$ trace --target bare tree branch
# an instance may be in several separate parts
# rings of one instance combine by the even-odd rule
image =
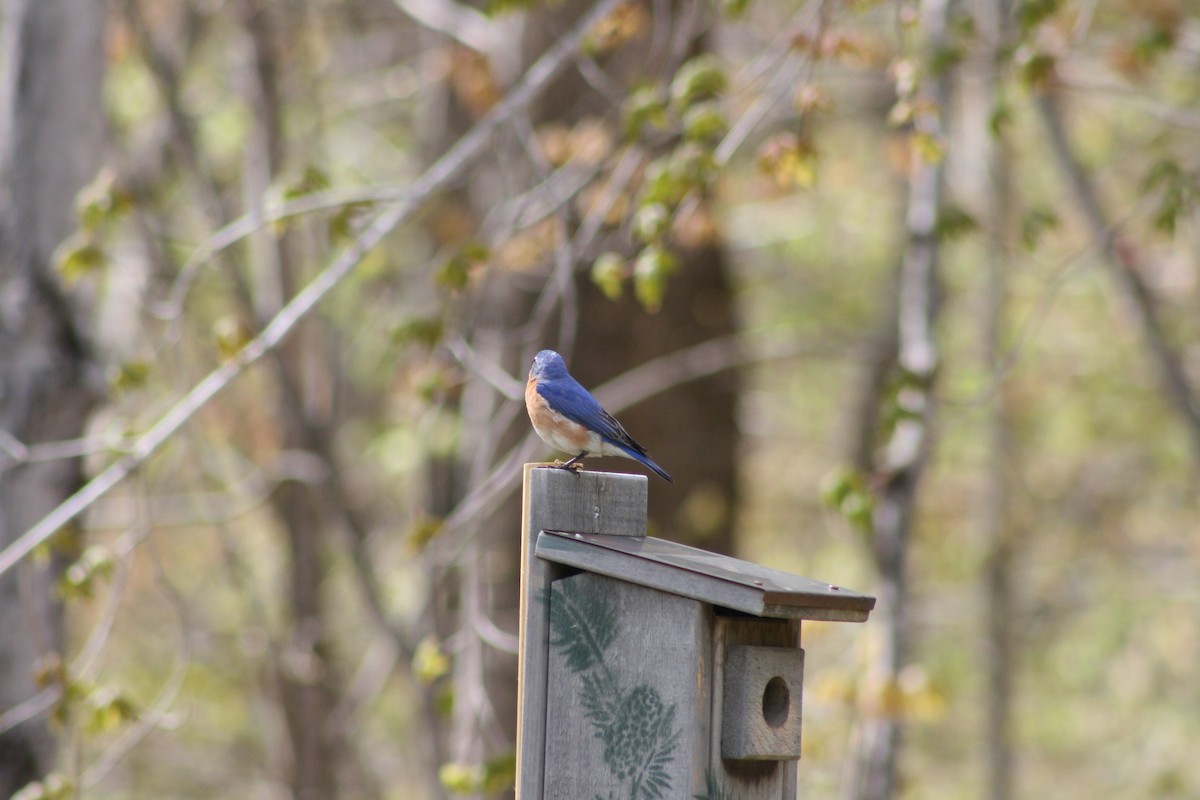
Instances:
[[[176,617],[178,642],[172,669],[149,708],[139,714],[136,722],[122,732],[81,775],[81,786],[92,789],[138,744],[156,730],[177,723],[176,717],[168,713],[182,691],[191,661],[191,646],[188,602],[168,579],[158,554],[151,548],[154,579],[162,590]]]
[[[470,163],[483,154],[496,131],[533,100],[570,61],[582,38],[618,4],[620,0],[600,0],[572,31],[550,47],[506,97],[419,178],[414,182],[411,196],[382,211],[345,250],[294,297],[237,355],[207,375],[155,424],[132,445],[131,452],[108,467],[0,553],[0,575],[5,574],[51,536],[131,474],[177,432],[193,416],[243,372],[275,347],[360,263],[364,256],[418,209],[424,201],[456,179]]]
[[[726,164],[730,160],[769,113],[780,106],[780,100],[789,92],[794,91],[805,65],[804,80],[810,82],[816,65],[816,59],[810,56],[806,62],[792,57],[797,27],[789,25],[784,30],[745,71],[749,80],[755,80],[765,74],[770,74],[769,83],[752,106],[742,114],[714,151],[714,158],[717,164]],[[805,5],[795,19],[812,16],[803,23],[804,27],[813,27],[813,40],[818,41],[825,28],[825,0],[818,0]],[[784,66],[778,67],[780,60],[788,60]]]
[[[475,8],[450,0],[394,0],[396,6],[417,22],[431,30],[441,33],[478,52],[489,55],[496,52],[501,36],[501,27]]]
[[[1184,424],[1196,465],[1200,468],[1200,405],[1182,360],[1168,341],[1157,312],[1151,291],[1140,273],[1138,252],[1127,241],[1119,239],[1103,208],[1096,188],[1087,172],[1074,154],[1056,96],[1046,93],[1037,96],[1036,103],[1049,137],[1053,156],[1068,183],[1087,224],[1089,232],[1119,290],[1135,312],[1144,333],[1147,347],[1158,368],[1164,393]]]
[[[595,395],[604,407],[615,414],[635,404],[683,383],[743,365],[808,356],[825,357],[845,354],[846,350],[858,347],[860,343],[824,339],[820,345],[805,344],[792,338],[752,337],[738,335],[708,341],[647,362],[596,388]],[[442,533],[431,547],[430,558],[437,563],[453,562],[471,537],[470,526],[479,514],[509,497],[520,484],[521,472],[518,467],[545,452],[545,446],[531,429],[523,440],[511,449],[481,481],[477,482],[444,521]],[[519,407],[514,402],[509,408]]]

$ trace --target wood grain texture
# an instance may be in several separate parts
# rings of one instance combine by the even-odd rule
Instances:
[[[549,530],[537,542],[537,555],[543,559],[690,597],[716,606],[765,617],[863,622],[876,602],[873,598],[841,587],[759,566],[755,564],[652,537],[627,538],[566,530]]]
[[[551,602],[551,650],[548,683],[545,800],[580,800],[597,796],[648,800],[652,798],[690,798],[703,791],[708,758],[711,691],[710,647],[712,616],[705,604],[602,576],[582,572],[555,582]]]
[[[583,471],[578,472],[535,465],[527,474],[538,517],[544,530],[559,530],[585,534],[605,534],[627,536],[645,536],[648,479],[645,475]]]
[[[646,498],[648,481],[646,476],[585,471],[578,474],[550,468],[544,464],[525,464],[523,484],[519,662],[518,666],[517,797],[538,800],[544,796],[546,720],[547,662],[549,647],[549,606],[547,602],[551,582],[569,572],[568,568],[538,559],[534,553],[538,534],[545,529],[573,530],[622,535],[644,535],[646,528]]]
[[[712,702],[711,709],[709,770],[717,787],[725,797],[734,797],[740,800],[795,800],[797,788],[797,761],[730,760],[721,758],[721,745],[725,723],[723,702]],[[717,614],[714,621],[712,645],[713,686],[723,686],[726,667],[726,656],[732,645],[746,645],[788,648],[800,648],[800,622],[793,620],[767,620]]]
[[[775,760],[799,760],[801,753],[801,723],[804,651],[800,648],[729,645],[725,654],[721,701],[723,705],[722,757],[728,759]]]

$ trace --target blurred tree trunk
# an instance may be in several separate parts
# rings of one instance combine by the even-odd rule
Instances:
[[[323,475],[285,480],[269,497],[282,531],[288,558],[284,592],[288,627],[282,642],[268,650],[270,685],[277,688],[284,733],[283,744],[271,753],[271,763],[297,800],[336,798],[342,791],[338,779],[342,750],[330,720],[339,696],[339,676],[331,656],[322,590],[327,572],[328,533],[345,524],[349,513],[336,487],[337,470],[330,443],[337,422],[327,402],[338,358],[325,350],[329,342],[313,331],[320,321],[308,320],[267,358],[275,372],[280,424],[278,448],[286,457],[307,456],[323,467]],[[250,47],[235,85],[246,93],[245,103],[255,118],[241,175],[243,199],[251,212],[262,213],[264,198],[284,167],[287,155],[282,74],[303,63],[283,64],[284,55],[293,52],[285,37],[300,27],[304,8],[259,0],[241,0],[231,7]],[[198,124],[187,112],[181,71],[152,23],[152,15],[135,0],[124,5],[132,31],[136,32],[167,109],[173,151],[184,179],[198,199],[197,210],[211,230],[221,229],[239,216],[236,197],[208,167],[196,135]],[[218,256],[234,286],[237,318],[264,326],[301,284],[305,255],[296,243],[298,223],[292,223],[280,237],[267,230],[247,239],[243,259]]]
[[[294,800],[334,800],[343,793],[339,778],[341,752],[331,719],[340,693],[338,672],[330,651],[330,624],[322,597],[327,568],[329,535],[350,512],[341,502],[333,484],[340,479],[331,442],[337,422],[336,411],[328,401],[337,372],[334,341],[319,329],[320,319],[310,319],[272,354],[281,408],[281,452],[309,454],[326,472],[314,480],[286,480],[271,495],[272,505],[284,529],[289,557],[287,594],[290,623],[282,657],[275,664],[290,748],[289,782]],[[257,123],[245,169],[249,203],[260,204],[286,164],[283,91],[280,85],[284,54],[293,51],[285,39],[287,32],[300,26],[301,9],[284,9],[264,0],[243,0],[240,7],[254,52],[247,84]],[[242,285],[271,288],[243,298],[263,325],[302,285],[301,267],[305,261],[295,224],[280,236],[261,235],[256,258],[249,259],[258,275]]]
[[[1012,219],[1012,191],[1009,156],[1002,133],[992,122],[1005,104],[1001,76],[1010,37],[1011,4],[1006,0],[976,0],[973,13],[982,43],[965,77],[970,80],[970,89],[963,92],[968,109],[967,130],[959,137],[966,147],[965,168],[971,170],[967,186],[977,187],[977,214],[987,241],[987,294],[982,318],[985,366],[991,377],[991,407],[987,425],[988,454],[983,501],[980,505],[980,520],[986,551],[983,573],[984,639],[983,656],[987,685],[986,717],[983,743],[986,768],[986,797],[990,800],[1010,800],[1015,782],[1012,730],[1013,681],[1017,667],[1013,629],[1012,563],[1015,545],[1010,512],[1009,460],[1011,417],[1005,385],[1005,350],[1008,297],[1009,244]]]
[[[735,458],[739,436],[736,424],[737,374],[734,369],[673,387],[620,414],[621,421],[677,482],[671,487],[650,474],[649,515],[659,535],[725,554],[734,552],[733,517],[737,502],[737,474]],[[593,387],[638,364],[708,340],[730,335],[736,331],[732,294],[725,255],[717,242],[679,251],[682,268],[670,280],[667,299],[659,312],[650,315],[630,296],[615,302],[605,297],[589,279],[580,281],[580,334],[573,357],[573,373],[586,386]],[[602,461],[604,469],[626,470],[621,460]]]
[[[910,653],[908,559],[918,488],[932,447],[936,400],[934,385],[939,359],[935,330],[938,308],[938,218],[942,209],[944,158],[927,159],[913,142],[906,221],[907,241],[899,276],[897,306],[897,364],[899,368],[896,421],[873,471],[880,486],[875,506],[871,542],[879,576],[879,605],[876,614],[878,648],[867,677],[873,703],[858,733],[856,753],[846,788],[847,796],[861,800],[888,800],[898,795],[897,769],[904,715],[899,679]],[[928,76],[922,88],[929,106],[914,118],[914,134],[945,145],[944,118],[948,108],[950,81],[946,66]],[[922,4],[922,29],[925,34],[925,64],[931,64],[944,51],[950,0],[925,0]]]
[[[600,294],[580,265],[596,253],[573,253],[562,309],[540,330],[527,329],[538,297],[528,275],[493,271],[473,298],[463,334],[481,356],[523,379],[531,354],[544,346],[562,350],[576,378],[591,388],[647,360],[734,331],[733,299],[723,254],[715,237],[680,251],[681,267],[671,278],[662,310],[650,315],[630,297],[615,303]],[[677,480],[673,487],[650,475],[651,525],[667,534],[725,552],[732,550],[732,521],[736,495],[735,452],[735,379],[727,373],[675,387],[619,415],[629,430]],[[475,549],[459,560],[453,624],[440,627],[460,632],[455,663],[454,760],[461,764],[480,764],[512,751],[516,718],[516,656],[486,641],[479,631],[492,626],[516,634],[519,550],[513,538],[519,530],[519,496],[491,511],[479,524],[489,535],[477,537]],[[480,478],[480,453],[502,453],[529,431],[522,409],[504,431],[489,430],[506,402],[484,380],[472,377],[462,393],[462,450],[456,479],[442,484],[460,491]],[[613,86],[622,86],[638,71],[651,75],[678,67],[678,62],[703,50],[703,29],[684,32],[684,22],[704,17],[691,2],[682,2],[671,17],[653,22],[685,45],[670,54],[650,51],[650,37],[617,50],[616,58],[596,64]],[[528,121],[531,132],[550,122],[573,126],[585,117],[605,115],[613,98],[602,95],[573,68],[552,84],[533,108]],[[530,12],[519,40],[522,70],[593,6],[577,0],[558,7]],[[466,201],[480,216],[505,198],[488,192],[510,180],[530,158],[511,140],[510,174],[479,176],[469,182],[472,193]],[[525,169],[525,184],[504,186],[508,196],[531,188],[539,180],[536,167]],[[560,232],[572,237],[577,225],[571,208],[556,217]],[[625,470],[632,462],[588,460],[591,468]],[[468,117],[460,106],[447,115],[462,122]],[[560,274],[552,267],[548,281]]]
[[[673,539],[727,554],[733,551],[733,511],[736,506],[737,486],[735,457],[738,437],[735,414],[737,379],[734,369],[670,388],[620,414],[622,424],[676,480],[675,486],[662,485],[652,474],[649,507],[651,528]],[[649,313],[628,293],[616,302],[606,297],[585,273],[577,272],[578,330],[571,353],[564,353],[575,378],[591,389],[641,363],[708,340],[728,336],[737,330],[726,255],[715,232],[676,243],[681,268],[671,276],[664,304],[657,313]],[[578,69],[562,76],[536,108],[538,124],[555,120],[570,124],[605,110],[579,98],[597,98]],[[650,74],[679,66],[651,47],[652,30],[643,46],[625,46],[605,69],[623,86],[637,79],[639,67]],[[677,57],[691,58],[707,50],[705,13],[686,0],[672,4],[672,17],[652,22],[676,35],[689,20],[696,28],[687,32]],[[543,50],[555,33],[588,6],[577,1],[555,12],[535,15],[528,28],[526,52]],[[706,199],[693,214],[693,219],[706,222],[714,217]],[[628,462],[617,459],[598,462],[603,469],[627,470]]]
[[[79,437],[98,393],[94,377],[89,379],[89,353],[76,324],[71,301],[53,271],[53,251],[74,228],[74,196],[97,171],[102,141],[101,81],[104,71],[103,37],[106,5],[89,0],[10,0],[4,10],[4,80],[0,106],[0,313],[0,430],[26,445]],[[62,647],[62,610],[51,586],[60,565],[56,556],[47,567],[30,560],[0,579],[0,711],[11,709],[35,695],[35,670],[40,659],[58,657]],[[11,542],[73,492],[81,481],[81,465],[77,459],[17,465],[0,455],[5,468],[0,474],[0,548]],[[0,734],[0,797],[6,797],[52,768],[55,746],[42,716]]]

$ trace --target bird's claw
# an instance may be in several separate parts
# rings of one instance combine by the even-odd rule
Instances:
[[[583,463],[577,459],[572,459],[569,461],[564,463],[556,459],[555,464],[553,468],[571,472],[577,476],[583,471],[584,467]]]

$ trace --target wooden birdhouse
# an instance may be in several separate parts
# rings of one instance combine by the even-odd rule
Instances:
[[[647,480],[645,476],[584,471],[578,474],[526,464],[524,480],[517,800],[720,800],[792,800],[796,793],[796,762],[800,758],[804,652],[800,647],[801,620],[866,621],[875,599],[831,584],[796,576],[646,535]]]

